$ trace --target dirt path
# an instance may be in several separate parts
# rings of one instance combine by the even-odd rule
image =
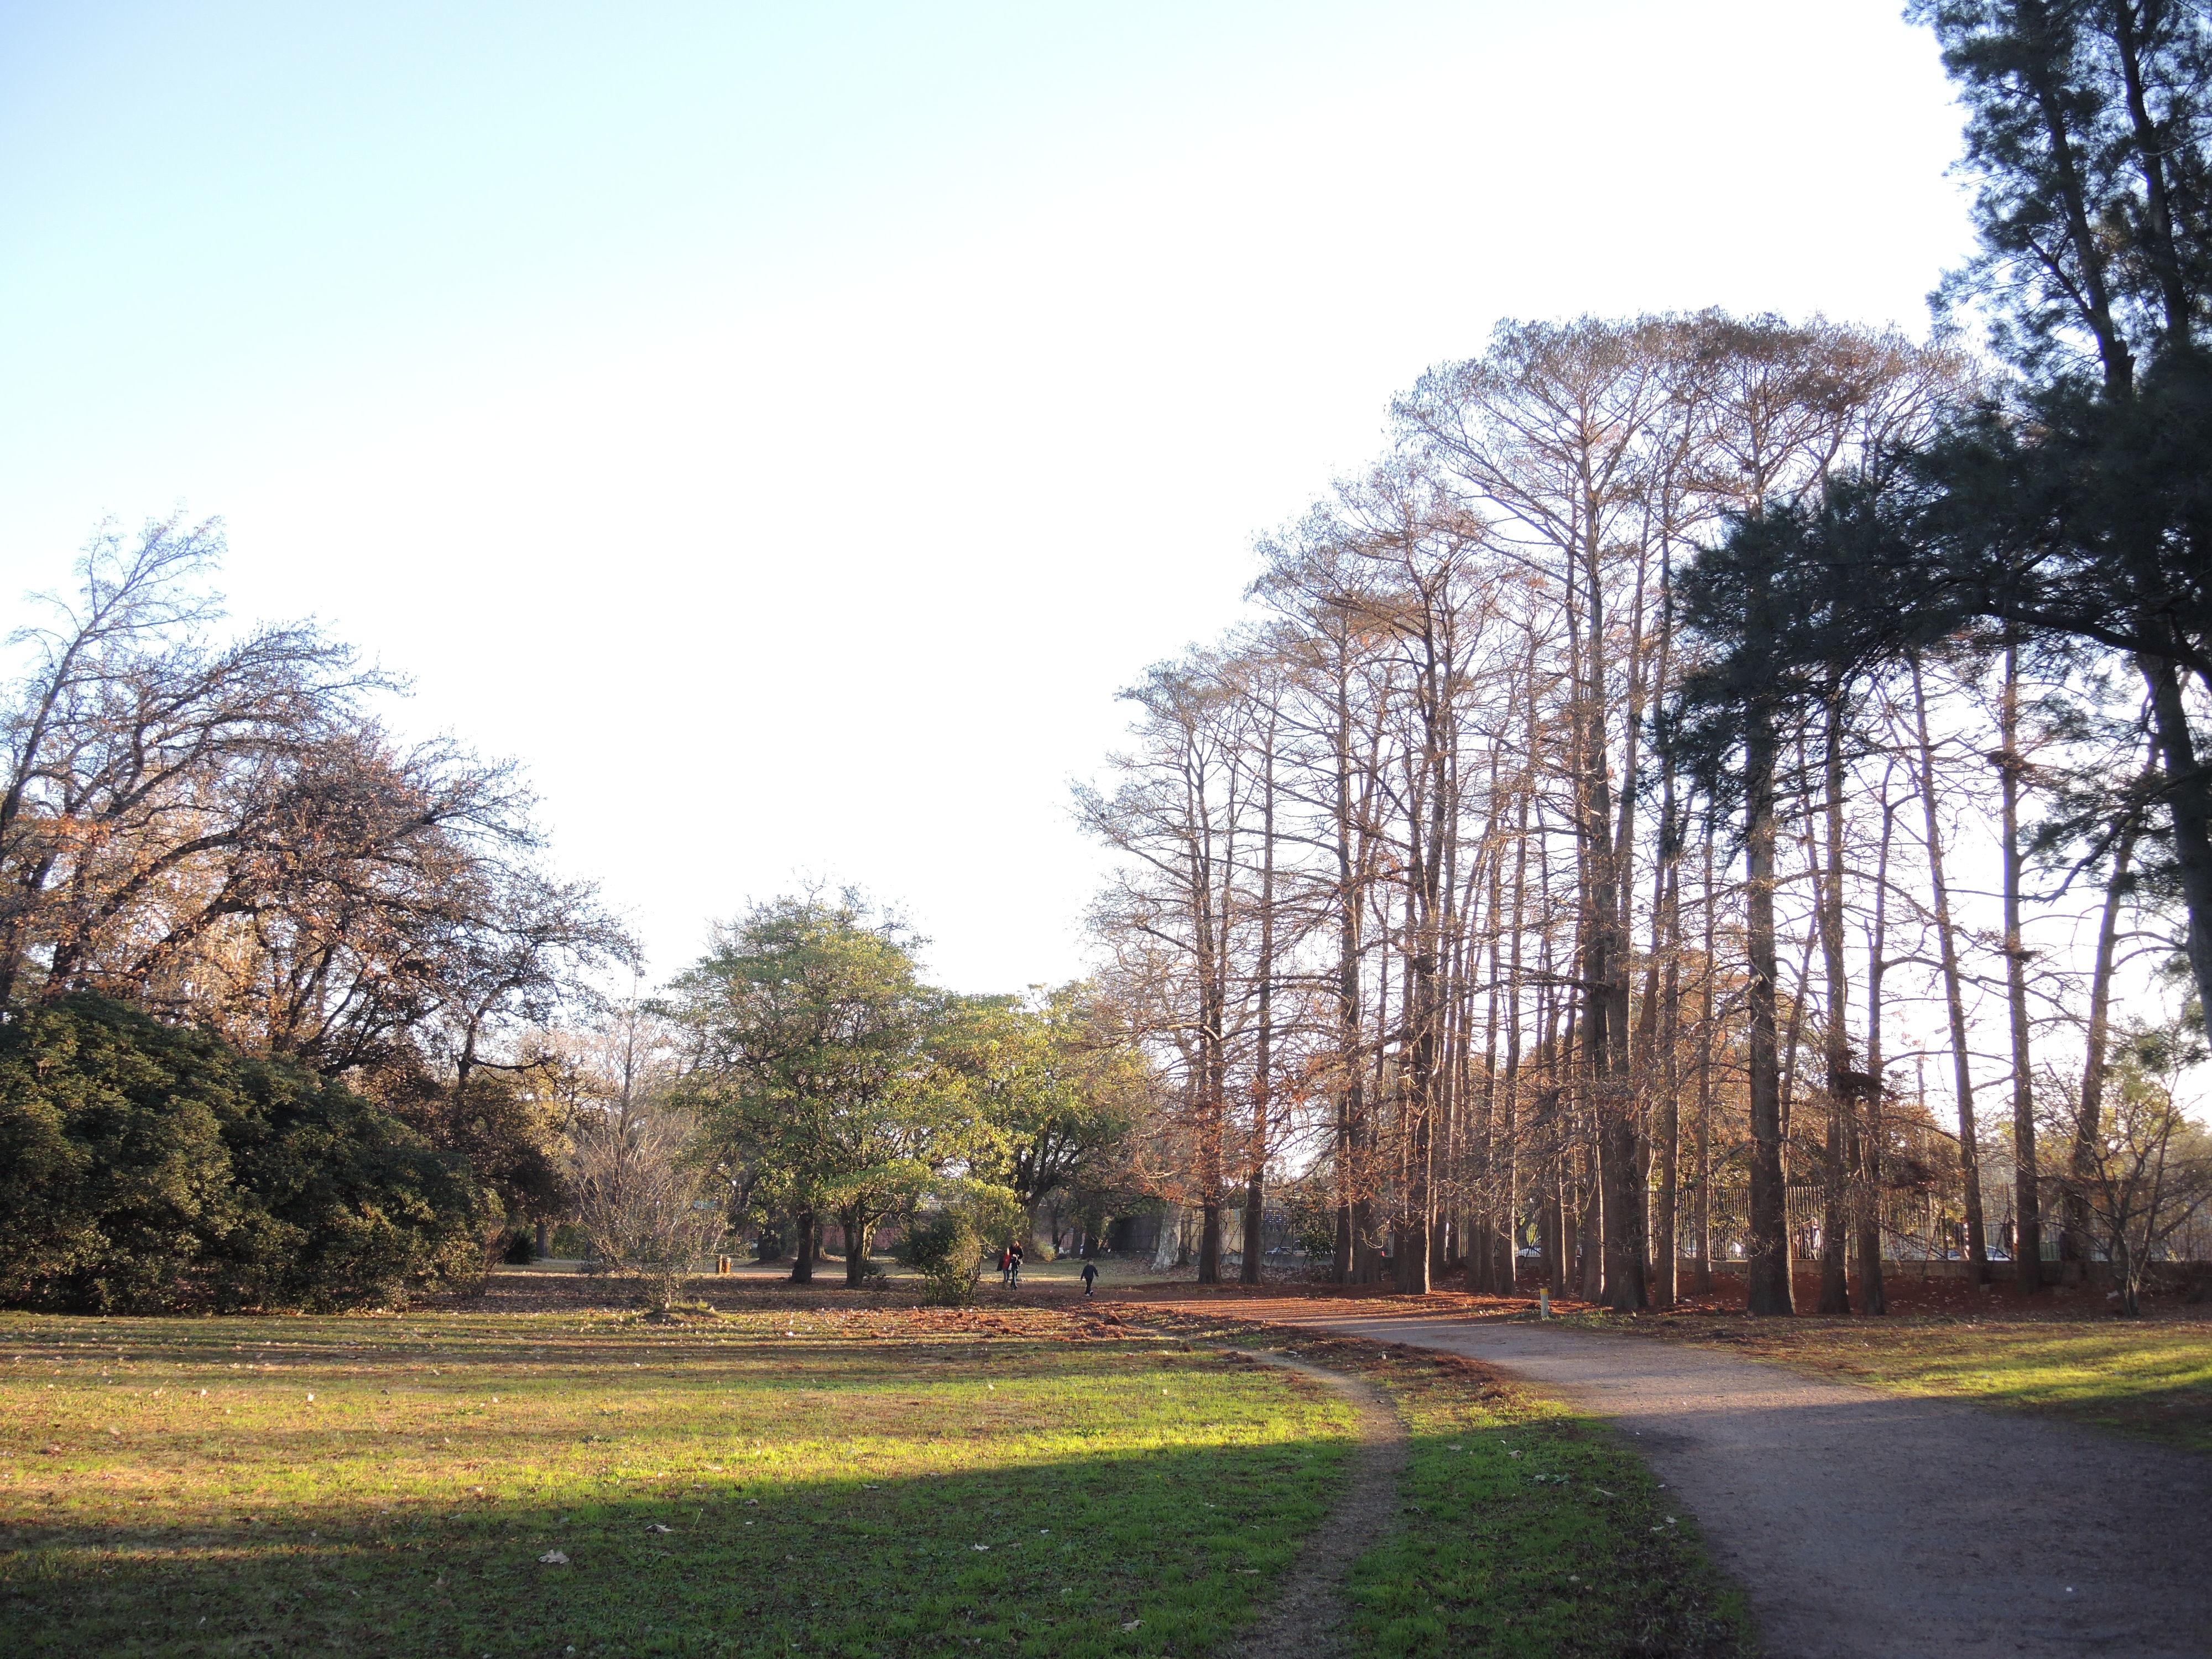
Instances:
[[[1365,1379],[1276,1352],[1232,1350],[1239,1358],[1297,1373],[1332,1390],[1352,1405],[1359,1446],[1352,1464],[1350,1486],[1335,1510],[1314,1534],[1293,1565],[1275,1602],[1235,1651],[1249,1659],[1334,1659],[1348,1651],[1342,1583],[1351,1564],[1398,1521],[1398,1480],[1407,1458],[1408,1434],[1403,1421],[1381,1390]]]
[[[2204,1659],[2212,1655],[2212,1461],[2055,1421],[1990,1413],[1956,1402],[1903,1398],[1674,1344],[1498,1321],[1348,1311],[1342,1302],[1287,1299],[1217,1304],[1211,1311],[1437,1349],[1479,1358],[1616,1422],[1697,1519],[1720,1565],[1747,1588],[1768,1651],[1791,1659],[1905,1659],[1908,1656],[2127,1656],[2127,1659]]]

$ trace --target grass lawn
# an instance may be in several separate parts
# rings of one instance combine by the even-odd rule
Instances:
[[[2212,1322],[2201,1319],[2008,1318],[1995,1308],[1988,1316],[1765,1320],[1698,1313],[1631,1316],[1577,1316],[1575,1323],[1698,1343],[1896,1392],[1964,1398],[1990,1406],[2045,1412],[2202,1451],[2212,1451]]]
[[[1343,1477],[1351,1415],[1316,1385],[1141,1336],[1103,1338],[1052,1312],[826,1308],[750,1309],[672,1328],[599,1312],[158,1321],[0,1316],[0,1626],[9,1654],[744,1654],[1198,1653],[1234,1632],[1327,1512]]]
[[[1485,1659],[1643,1654],[1680,1659],[1747,1659],[1755,1650],[1742,1597],[1712,1569],[1686,1516],[1678,1513],[1642,1462],[1603,1425],[1509,1385],[1482,1366],[1447,1355],[1348,1339],[1322,1338],[1193,1314],[1170,1316],[1182,1328],[1228,1343],[1263,1343],[1370,1377],[1389,1395],[1410,1429],[1409,1462],[1400,1488],[1405,1523],[1354,1565],[1351,1583],[1352,1650],[1360,1656],[1469,1656]]]

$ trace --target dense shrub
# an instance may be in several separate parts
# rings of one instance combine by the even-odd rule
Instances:
[[[434,1152],[404,1124],[359,1095],[283,1061],[247,1056],[205,1032],[167,1026],[112,1001],[82,994],[48,1006],[17,1009],[0,1030],[0,1302],[23,1306],[115,1312],[341,1308],[390,1304],[416,1287],[480,1274],[486,1201],[463,1159]]]

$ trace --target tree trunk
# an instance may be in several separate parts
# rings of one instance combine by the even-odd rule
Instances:
[[[1582,1298],[1594,1302],[1601,1302],[1603,1293],[1604,1194],[1602,1163],[1603,1137],[1594,1136],[1578,1184],[1580,1199],[1577,1231],[1577,1288]]]
[[[1248,1176],[1241,1249],[1240,1283],[1257,1285],[1260,1281],[1260,1265],[1264,1250],[1263,1232],[1264,1206],[1264,1175],[1261,1169],[1255,1166]]]
[[[1777,1042],[1774,898],[1776,838],[1774,785],[1776,744],[1770,712],[1755,706],[1747,722],[1745,780],[1747,820],[1747,937],[1748,975],[1750,1124],[1752,1140],[1746,1262],[1748,1311],[1756,1316],[1776,1316],[1795,1313],[1783,1167],[1779,1068]]]
[[[1864,1097],[1865,1115],[1855,1173],[1862,1305],[1867,1315],[1887,1315],[1887,1302],[1881,1250],[1885,1102],[1886,1097],[1881,1032],[1887,942],[1887,899],[1895,808],[1889,793],[1891,773],[1885,771],[1881,789],[1882,826],[1874,881],[1873,913],[1869,933],[1868,990],[1867,1086]]]
[[[1196,1280],[1200,1284],[1218,1284],[1220,1280],[1220,1262],[1222,1249],[1222,1206],[1218,1195],[1208,1194],[1201,1200],[1201,1225]]]
[[[1363,989],[1361,981],[1363,861],[1355,860],[1352,822],[1350,688],[1340,659],[1336,702],[1334,828],[1336,831],[1338,951],[1335,1009],[1338,1085],[1335,1151],[1339,1203],[1334,1275],[1339,1284],[1352,1282],[1360,1276],[1362,1245],[1366,1237],[1366,1176],[1363,1166],[1361,1137],[1365,1117]]]
[[[2170,811],[2179,883],[2189,918],[2187,951],[2208,1038],[2212,1036],[2212,768],[2199,763],[2177,667],[2170,659],[2139,658],[2139,665],[2148,684],[2166,781],[2165,798]]]
[[[1666,907],[1668,915],[1668,957],[1663,978],[1660,1034],[1662,1082],[1656,1142],[1658,1180],[1653,1231],[1654,1305],[1671,1309],[1677,1301],[1678,1256],[1677,1226],[1680,1170],[1680,927],[1678,872],[1670,872]]]
[[[1492,1289],[1509,1296],[1517,1290],[1521,1179],[1519,1101],[1521,1057],[1521,1018],[1520,992],[1522,934],[1525,924],[1524,904],[1528,804],[1525,788],[1517,805],[1519,831],[1516,837],[1510,968],[1500,981],[1498,889],[1493,885],[1490,1004],[1494,1011],[1501,981],[1506,992],[1504,1070],[1498,1091],[1498,1122],[1504,1170],[1499,1197],[1499,1234],[1492,1243],[1497,1259],[1492,1273]]]
[[[1804,934],[1795,976],[1792,1003],[1779,1068],[1779,1114],[1785,1183],[1790,1169],[1790,1137],[1794,1125],[1793,1113],[1799,1076],[1798,1058],[1802,1042],[1805,1015],[1809,1000],[1809,974],[1812,957],[1819,939],[1817,925]],[[1808,845],[1807,873],[1809,878],[1817,873],[1817,863]]]
[[[869,1258],[869,1219],[864,1212],[848,1211],[840,1213],[840,1224],[844,1235],[845,1252],[845,1285],[848,1289],[859,1289],[866,1283]],[[1033,1243],[1034,1224],[1029,1229],[1033,1237],[1024,1243]]]
[[[811,1209],[798,1211],[793,1218],[796,1237],[793,1265],[787,1281],[795,1284],[811,1284],[814,1273],[817,1234],[817,1215]]]
[[[1980,1286],[1990,1283],[1985,1225],[1978,1172],[1978,1149],[1961,978],[1949,904],[1933,772],[1933,755],[1920,663],[1916,654],[1911,663],[1917,725],[1919,781],[1934,912],[1952,1051],[1970,1273],[1972,1282]]]
[[[2026,760],[2020,751],[2017,647],[2008,643],[2005,651],[2002,700],[2000,770],[2002,839],[2003,925],[2013,1069],[2015,1234],[2014,1260],[2016,1291],[2024,1297],[2042,1289],[2040,1211],[2026,971],[2027,956],[2021,929],[2022,861],[2018,821],[2019,792]]]
[[[1680,867],[1683,827],[1676,795],[1675,754],[1663,745],[1660,752],[1661,778],[1658,856],[1654,878],[1653,946],[1657,986],[1647,976],[1647,998],[1657,990],[1662,1003],[1656,1025],[1659,1047],[1659,1120],[1655,1133],[1646,1135],[1647,1153],[1657,1165],[1656,1210],[1650,1218],[1650,1296],[1655,1306],[1673,1307],[1677,1299],[1679,1263],[1680,960]],[[1661,586],[1656,683],[1663,696],[1669,682],[1672,645],[1671,541],[1662,540],[1660,568]],[[1653,1058],[1647,1050],[1641,1069],[1648,1087],[1653,1071]],[[1651,1196],[1648,1181],[1638,1197]],[[1653,1028],[1647,1009],[1646,1029]],[[1624,805],[1624,828],[1630,822]]]
[[[1510,1286],[1501,1279],[1498,1241],[1511,1208],[1510,1109],[1502,1097],[1498,1056],[1501,948],[1502,861],[1492,856],[1488,910],[1488,988],[1485,994],[1484,1076],[1480,1129],[1481,1153],[1478,1200],[1471,1215],[1466,1253],[1466,1286],[1470,1292],[1491,1294]],[[1483,944],[1470,941],[1469,951],[1479,966]],[[1506,1172],[1502,1191],[1499,1178],[1502,1170]]]
[[[1847,1119],[1854,1109],[1848,1018],[1849,1001],[1843,931],[1844,850],[1843,799],[1844,775],[1842,752],[1844,713],[1841,688],[1832,687],[1826,711],[1824,753],[1826,857],[1819,892],[1818,920],[1826,988],[1825,1048],[1828,1110],[1823,1181],[1820,1316],[1835,1316],[1851,1313],[1847,1273],[1847,1249],[1850,1229],[1847,1175],[1849,1155]]]
[[[1440,1046],[1443,1006],[1439,984],[1439,933],[1444,902],[1443,848],[1448,826],[1449,774],[1441,733],[1443,690],[1433,684],[1433,671],[1424,675],[1425,741],[1420,762],[1422,787],[1408,803],[1407,830],[1408,860],[1405,944],[1407,951],[1404,1000],[1410,1050],[1401,1057],[1408,1074],[1400,1093],[1410,1115],[1411,1144],[1407,1146],[1407,1233],[1397,1262],[1398,1289],[1425,1295],[1431,1289],[1432,1242],[1437,1218],[1435,1189],[1436,1133],[1444,1080]]]
[[[1590,1193],[1599,1231],[1599,1284],[1583,1287],[1612,1310],[1633,1312],[1647,1306],[1641,1195],[1638,1190],[1638,1149],[1629,1059],[1629,928],[1621,902],[1622,882],[1614,846],[1613,795],[1605,732],[1608,684],[1605,593],[1595,533],[1583,548],[1583,647],[1575,702],[1570,713],[1577,825],[1580,973],[1585,990],[1582,1055],[1596,1144],[1597,1171]]]
[[[1697,1196],[1694,1216],[1696,1255],[1692,1280],[1692,1293],[1704,1297],[1711,1295],[1711,1158],[1712,1073],[1717,966],[1716,943],[1717,913],[1713,839],[1709,831],[1704,840],[1702,988],[1698,1057],[1698,1087],[1695,1146]]]
[[[2101,1136],[2101,1111],[2108,1057],[2110,995],[2120,909],[2128,888],[2133,848],[2140,831],[2140,820],[2131,815],[2116,841],[2101,912],[2090,994],[2084,1065],[2061,1251],[2063,1260],[2086,1263],[2091,1255],[2091,1228],[2086,1185],[2093,1176]]]
[[[1263,1252],[1265,1177],[1272,1128],[1270,1121],[1273,1058],[1273,994],[1275,919],[1273,901],[1275,839],[1274,740],[1271,726],[1263,757],[1262,868],[1259,909],[1261,931],[1257,969],[1257,1028],[1252,1101],[1252,1145],[1249,1148],[1240,1281],[1252,1285],[1260,1283]]]
[[[1541,1194],[1539,1219],[1540,1247],[1543,1254],[1540,1267],[1543,1284],[1555,1298],[1565,1296],[1568,1280],[1565,1262],[1565,1209],[1560,1184],[1555,1178],[1545,1182]]]

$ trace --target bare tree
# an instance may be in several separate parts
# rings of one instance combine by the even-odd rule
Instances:
[[[1123,877],[1096,908],[1096,926],[1117,948],[1117,976],[1127,988],[1123,1006],[1140,1012],[1151,1036],[1174,1056],[1180,1111],[1171,1139],[1188,1188],[1176,1194],[1201,1209],[1199,1281],[1218,1282],[1222,1255],[1222,1214],[1228,1188],[1228,1097],[1231,1046],[1242,1035],[1232,992],[1231,936],[1243,922],[1237,843],[1247,830],[1253,789],[1239,725],[1243,713],[1212,659],[1196,655],[1186,663],[1158,665],[1128,696],[1140,708],[1137,748],[1115,763],[1122,781],[1110,798],[1092,789],[1078,792],[1079,810],[1088,829],[1128,860]]]
[[[691,1115],[668,1106],[635,1106],[625,1117],[606,1116],[587,1123],[579,1133],[574,1167],[578,1219],[599,1261],[609,1270],[637,1277],[646,1305],[664,1314],[674,1306],[685,1280],[727,1230],[726,1188],[716,1182],[706,1141]]]
[[[2138,1315],[2147,1273],[2169,1240],[2212,1196],[2212,1136],[2183,1115],[2173,1097],[2173,1080],[2182,1068],[2203,1060],[2203,1048],[2178,1026],[2162,1030],[2136,1030],[2124,1047],[2108,1103],[2096,1128],[2078,1142],[2084,1176],[2080,1190],[2119,1281],[2124,1312]]]
[[[220,602],[205,584],[223,545],[217,525],[150,524],[133,544],[104,531],[80,562],[76,594],[46,601],[54,620],[15,636],[30,659],[0,714],[7,747],[0,806],[0,1000],[90,990],[215,1027],[241,1044],[289,1055],[330,1074],[445,1053],[457,1091],[492,1056],[487,1042],[585,1000],[592,973],[629,955],[630,945],[586,884],[560,882],[538,866],[531,799],[509,765],[483,763],[447,741],[396,745],[371,714],[369,698],[399,688],[389,676],[356,669],[351,652],[303,625],[222,635]]]
[[[1791,1310],[1793,1256],[1820,1236],[1830,1307],[1848,1304],[1852,1252],[1868,1310],[1880,1308],[1889,1212],[1907,1191],[1928,1196],[1929,1249],[1962,1199],[1978,1240],[1972,1099],[1993,997],[1996,895],[1954,879],[1958,836],[1973,860],[2002,850],[1986,725],[1960,677],[1905,693],[1910,662],[1813,661],[1731,740],[1729,787],[1683,767],[1658,712],[1715,660],[1715,638],[1677,628],[1681,572],[1702,564],[1731,526],[1770,526],[1773,643],[1798,651],[1833,605],[1811,550],[1827,514],[1846,513],[1857,469],[1921,431],[1960,380],[1956,359],[1886,332],[1707,314],[1503,327],[1482,357],[1439,366],[1399,404],[1392,453],[1259,547],[1265,623],[1154,671],[1137,691],[1133,744],[1079,810],[1119,865],[1094,914],[1116,1004],[1155,1059],[1170,1103],[1148,1120],[1135,1175],[1158,1196],[1200,1212],[1201,1279],[1219,1273],[1221,1213],[1243,1187],[1249,1273],[1275,1169],[1336,1198],[1335,1277],[1419,1291],[1458,1267],[1474,1289],[1511,1289],[1528,1240],[1548,1281],[1625,1309],[1674,1298],[1677,1256],[1692,1255],[1702,1291],[1719,1262],[1739,1261],[1761,1311]],[[1898,1028],[1922,1004],[1950,1013],[1964,1147],[1885,1085]],[[1921,794],[1925,836],[1897,834],[1906,772]],[[2031,976],[2052,1015],[2069,981],[2056,970]]]

